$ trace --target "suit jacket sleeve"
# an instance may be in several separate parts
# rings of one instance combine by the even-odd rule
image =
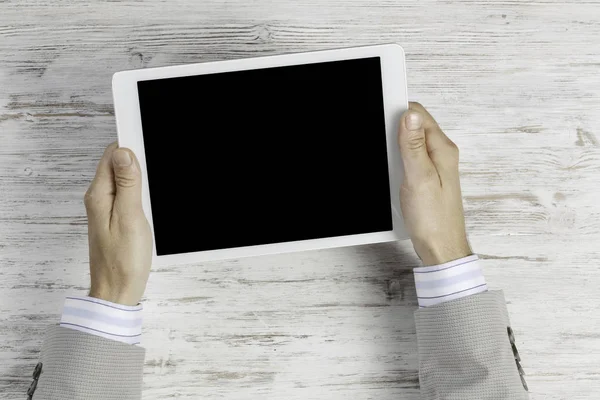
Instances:
[[[42,347],[40,361],[41,367],[37,384],[33,393],[33,399],[38,400],[141,400],[141,394],[145,349],[140,347],[70,329],[57,326],[52,326],[48,331]]]
[[[528,400],[528,394],[521,376],[518,361],[518,354],[514,345],[503,291],[489,291],[420,309],[415,312],[419,359],[419,374],[422,400]]]
[[[521,379],[516,359],[517,355],[510,338],[510,324],[503,294],[499,291],[490,291],[420,309],[415,314],[419,354],[421,391],[423,400],[527,400],[528,396]],[[54,326],[49,329],[41,351],[41,366],[33,396],[34,400],[140,400],[145,352],[143,348],[58,326]]]

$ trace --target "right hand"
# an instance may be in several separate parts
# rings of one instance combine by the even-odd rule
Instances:
[[[404,167],[404,178],[400,191],[400,199],[403,218],[415,250],[425,266],[440,264],[467,256],[472,254],[466,235],[458,167],[459,161],[458,147],[447,137],[433,118],[421,104],[411,102],[408,109],[401,118],[398,140]]]

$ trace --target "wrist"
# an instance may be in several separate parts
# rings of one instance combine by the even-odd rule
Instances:
[[[448,243],[432,244],[434,243],[426,243],[419,246],[415,245],[415,250],[422,261],[424,266],[427,266],[443,264],[448,262],[472,255],[473,253],[468,242],[465,237],[465,239],[452,244]]]
[[[119,290],[113,290],[102,288],[92,286],[89,293],[89,297],[91,297],[106,301],[117,304],[129,306],[134,306],[140,303],[140,299],[127,293],[127,291]]]

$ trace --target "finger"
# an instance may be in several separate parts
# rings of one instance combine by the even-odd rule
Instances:
[[[427,150],[431,159],[442,178],[446,176],[449,178],[457,176],[458,164],[458,147],[447,136],[443,131],[430,113],[419,103],[411,102],[408,109],[417,111],[423,115],[423,125],[425,130],[427,146]]]
[[[427,130],[434,128],[441,130],[438,123],[422,104],[415,102],[409,102],[409,109],[421,113],[423,116],[423,125],[426,131]]]
[[[135,217],[142,211],[141,192],[142,185],[139,162],[133,152],[127,148],[116,148],[112,154],[112,165],[116,192],[113,211],[113,218],[116,217],[121,220],[130,217]]]
[[[429,157],[427,149],[423,115],[420,112],[408,110],[401,117],[398,141],[405,171],[405,179],[408,184],[417,183],[432,179],[437,178],[437,172],[434,165]]]
[[[114,176],[111,157],[112,153],[117,146],[116,141],[107,146],[99,162],[96,170],[96,174],[85,194],[84,201],[90,222],[97,222],[104,221],[107,225],[112,210],[115,192]]]

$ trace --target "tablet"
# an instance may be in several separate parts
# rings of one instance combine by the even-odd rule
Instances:
[[[400,116],[408,108],[404,54],[401,46],[391,44],[116,72],[112,84],[119,146],[131,148],[141,164],[143,207],[153,232],[153,265],[167,265],[393,241],[407,238],[400,211],[399,193],[403,172],[397,142],[397,130]]]

